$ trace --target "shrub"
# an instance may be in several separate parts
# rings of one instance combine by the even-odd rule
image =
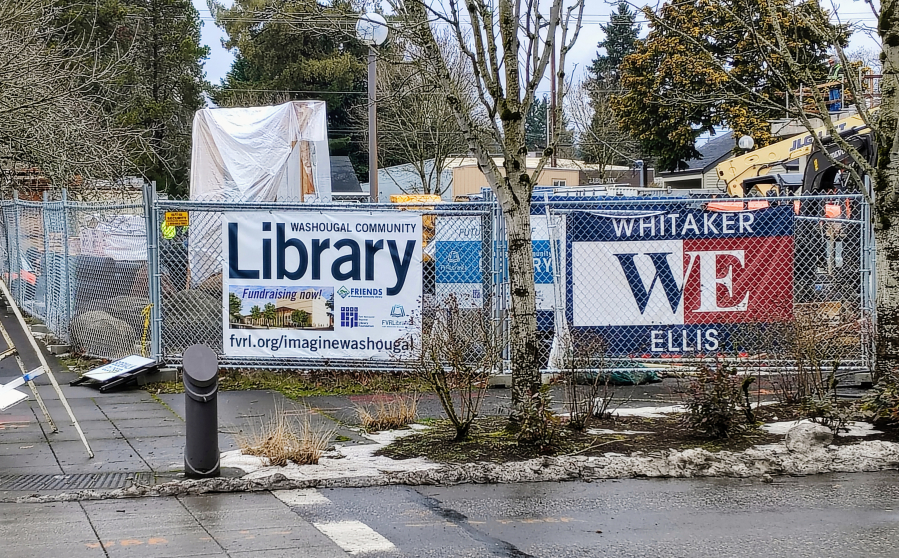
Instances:
[[[418,395],[401,396],[380,396],[376,403],[370,407],[357,406],[357,411],[362,427],[368,431],[390,430],[404,427],[415,421],[417,413]]]
[[[551,410],[552,398],[549,390],[549,386],[545,384],[525,402],[522,418],[517,425],[518,429],[517,435],[519,443],[536,446],[539,451],[543,452],[548,451],[554,446],[561,434],[562,419]]]
[[[787,404],[801,404],[810,398],[823,400],[833,395],[836,385],[833,380],[843,362],[857,347],[857,338],[845,335],[843,324],[846,318],[839,311],[839,306],[834,303],[800,304],[790,321],[771,327],[771,346],[782,346],[786,357],[796,365],[794,369],[778,370],[771,380],[772,387],[779,402]]]
[[[816,423],[821,424],[831,429],[835,435],[845,429],[847,424],[852,417],[852,410],[847,407],[841,407],[838,403],[835,398],[831,397],[820,398],[816,397],[807,397],[800,405],[800,412],[802,416]]]
[[[614,390],[610,384],[611,376],[606,369],[606,343],[601,337],[583,336],[575,340],[563,335],[560,350],[559,377],[564,390],[566,408],[569,414],[568,427],[575,430],[583,430],[594,417],[602,418],[607,414],[609,406],[614,395]]]
[[[328,446],[335,430],[323,427],[314,427],[310,419],[311,412],[304,413],[302,417],[285,414],[282,409],[276,409],[268,421],[262,420],[258,423],[251,423],[248,433],[239,435],[237,441],[240,448],[244,454],[268,458],[271,465],[284,466],[291,462],[301,465],[317,464],[321,456]]]
[[[410,339],[413,350],[413,361],[416,372],[435,393],[456,431],[455,441],[467,439],[473,421],[478,415],[487,390],[489,376],[502,364],[502,341],[501,324],[491,321],[482,309],[461,309],[455,297],[450,296],[442,300],[443,304],[428,321],[419,324],[419,329]]]
[[[749,389],[755,378],[751,376],[737,377],[736,370],[718,362],[714,368],[704,364],[700,365],[697,370],[698,375],[692,379],[688,388],[685,403],[687,411],[684,419],[687,425],[709,436],[716,438],[725,438],[746,427],[755,425],[755,420],[750,404]]]
[[[894,425],[899,424],[899,379],[892,375],[887,375],[878,382],[872,391],[862,400],[860,408],[861,412],[872,420],[878,426]]]

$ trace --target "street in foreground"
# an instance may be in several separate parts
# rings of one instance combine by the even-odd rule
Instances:
[[[647,480],[426,487],[395,486],[379,488],[309,490],[36,504],[0,504],[0,546],[3,557],[16,558],[63,555],[67,558],[139,556],[145,558],[186,556],[245,557],[331,557],[348,555],[407,557],[584,557],[838,557],[895,557],[899,530],[899,491],[895,471],[880,473],[777,478],[767,484],[755,479]]]

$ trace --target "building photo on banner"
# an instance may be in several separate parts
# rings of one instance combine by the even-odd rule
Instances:
[[[227,212],[223,221],[223,332],[223,346],[225,355],[244,357],[386,359],[399,357],[409,351],[414,318],[421,313],[422,285],[422,216],[414,212]]]

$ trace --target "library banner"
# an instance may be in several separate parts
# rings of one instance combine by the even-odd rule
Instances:
[[[305,212],[226,212],[223,217],[223,348],[227,356],[286,358],[342,358],[349,359],[394,358],[409,350],[408,337],[412,330],[413,318],[420,315],[422,292],[422,217],[414,212]]]

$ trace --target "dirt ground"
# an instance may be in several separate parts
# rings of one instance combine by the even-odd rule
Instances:
[[[401,438],[382,450],[379,454],[398,459],[424,457],[443,462],[470,462],[474,461],[503,462],[533,458],[543,455],[573,455],[598,456],[608,453],[633,454],[638,452],[649,453],[673,449],[703,448],[709,451],[741,451],[756,445],[782,442],[785,436],[769,433],[759,428],[747,428],[728,437],[714,439],[698,434],[684,423],[683,414],[672,414],[662,417],[620,416],[591,421],[586,429],[579,431],[572,430],[560,424],[551,444],[542,446],[519,442],[516,432],[510,430],[508,418],[504,416],[493,416],[476,419],[468,440],[454,441],[455,431],[449,421],[436,421],[432,428]],[[799,407],[773,404],[755,409],[756,419],[760,422],[771,422],[799,420]],[[899,442],[899,428],[877,428],[881,432],[863,437],[835,435],[833,443],[839,445],[856,443],[862,440],[880,440]]]

